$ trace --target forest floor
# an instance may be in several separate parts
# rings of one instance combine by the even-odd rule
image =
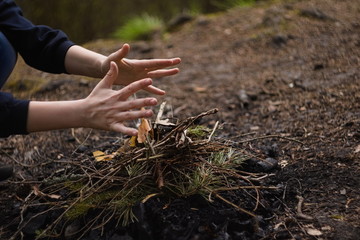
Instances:
[[[239,142],[238,146],[258,154],[266,155],[277,160],[279,167],[269,172],[270,184],[283,187],[281,193],[277,195],[278,207],[273,206],[266,218],[268,226],[262,235],[245,235],[230,229],[229,224],[225,235],[205,235],[202,227],[187,229],[183,226],[175,227],[167,235],[159,230],[156,236],[138,237],[133,227],[125,234],[113,235],[107,239],[332,239],[358,239],[360,233],[360,4],[350,0],[303,0],[234,9],[222,13],[197,17],[162,37],[156,35],[151,41],[130,43],[132,48],[129,58],[158,58],[181,57],[180,73],[175,76],[155,80],[155,85],[166,90],[167,95],[158,100],[166,101],[171,108],[166,111],[180,120],[217,107],[220,113],[205,118],[202,123],[212,128],[217,120],[221,123],[221,138]],[[119,138],[118,134],[86,129],[74,129],[32,134],[25,136],[15,136],[1,140],[0,161],[15,164],[15,176],[8,181],[0,183],[0,209],[2,217],[0,221],[0,239],[7,239],[15,232],[22,206],[31,189],[31,181],[38,181],[54,170],[48,160],[77,158],[79,153],[88,155]],[[9,83],[8,90],[14,91],[17,87],[19,97],[29,97],[29,81],[40,86],[31,92],[31,98],[39,100],[65,100],[86,97],[97,82],[93,79],[63,75],[55,76],[30,69],[20,60],[12,79],[16,84]],[[89,48],[108,54],[118,49],[122,43],[114,40],[100,40],[86,44]],[[186,218],[189,211],[170,205],[179,218]],[[202,226],[206,225],[206,214],[199,214]],[[211,215],[213,222],[217,213]],[[167,225],[157,226],[164,229]],[[83,239],[98,239],[89,237]]]

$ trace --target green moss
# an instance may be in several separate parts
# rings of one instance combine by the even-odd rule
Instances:
[[[80,182],[66,181],[65,183],[64,181],[64,186],[68,189],[72,191],[80,191],[84,186],[84,184]]]
[[[196,125],[196,126],[188,128],[188,134],[189,136],[193,136],[199,138],[203,137],[209,134],[211,131],[210,129],[204,126],[200,125]]]
[[[68,219],[73,220],[77,218],[86,214],[90,209],[98,207],[101,203],[112,199],[118,195],[119,191],[106,191],[101,193],[95,194],[93,194],[84,200],[77,203],[71,208],[67,211],[66,216]]]
[[[86,214],[89,210],[95,206],[95,205],[87,203],[77,203],[66,213],[66,217],[70,220],[73,220],[77,218]]]

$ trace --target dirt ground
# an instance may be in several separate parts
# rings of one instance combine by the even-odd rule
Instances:
[[[226,236],[212,239],[359,239],[360,233],[360,28],[360,5],[357,1],[315,0],[305,0],[271,4],[264,4],[249,8],[233,9],[224,13],[198,17],[183,25],[176,31],[162,37],[156,36],[152,41],[133,43],[130,58],[155,58],[182,57],[181,72],[176,76],[155,80],[157,86],[166,90],[168,94],[159,101],[168,101],[168,114],[180,119],[191,116],[212,108],[219,108],[219,113],[206,119],[205,124],[212,126],[219,120],[222,127],[220,137],[237,142],[239,146],[259,154],[270,155],[278,161],[280,167],[271,173],[271,184],[281,185],[283,190],[279,196],[280,206],[274,210],[268,220],[271,230],[263,237]],[[14,221],[29,190],[24,181],[39,181],[55,169],[49,169],[48,161],[70,158],[77,152],[88,153],[116,140],[119,134],[85,129],[75,129],[33,134],[0,140],[1,148],[0,155],[3,162],[15,164],[16,174],[9,182],[0,183],[1,192],[0,199],[1,205],[0,236],[9,236],[8,222]],[[53,76],[26,68],[20,63],[12,79],[21,80],[18,90],[27,90],[26,80],[39,81],[46,79],[50,81],[31,95],[33,99],[43,100],[68,99],[86,97],[96,82],[90,79],[65,75]],[[116,50],[122,43],[111,40],[100,40],[86,45],[105,54]],[[27,97],[29,91],[19,91],[18,96]],[[205,239],[198,235],[182,239]]]

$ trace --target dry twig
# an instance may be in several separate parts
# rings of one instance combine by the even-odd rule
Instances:
[[[199,194],[210,200],[212,195],[241,212],[253,217],[256,214],[246,209],[251,206],[238,206],[223,196],[226,192],[235,191],[243,191],[254,199],[254,212],[258,207],[260,200],[260,189],[274,189],[274,187],[267,187],[254,185],[251,178],[259,177],[259,174],[249,173],[236,169],[240,164],[248,158],[242,150],[234,149],[229,145],[212,139],[219,123],[217,123],[208,137],[189,137],[187,133],[197,119],[216,113],[218,109],[214,109],[186,119],[173,127],[158,141],[147,136],[145,144],[131,148],[125,147],[112,154],[113,158],[109,161],[99,162],[89,159],[65,162],[72,165],[70,172],[56,179],[56,174],[51,179],[47,179],[40,185],[38,190],[41,194],[30,196],[28,201],[34,201],[42,196],[61,196],[61,200],[52,199],[48,203],[49,209],[40,214],[45,214],[52,209],[63,209],[63,213],[46,228],[39,236],[60,234],[64,229],[63,225],[79,217],[83,217],[92,209],[97,210],[96,217],[92,217],[77,233],[81,237],[92,228],[104,229],[105,225],[115,217],[125,225],[136,220],[136,216],[131,211],[133,206],[154,196],[166,195],[171,198],[184,197],[195,194]],[[14,236],[15,240],[21,233],[21,226],[19,230]],[[161,120],[156,123],[157,127],[161,127]],[[161,112],[157,120],[163,116]],[[239,186],[240,182],[245,185]]]

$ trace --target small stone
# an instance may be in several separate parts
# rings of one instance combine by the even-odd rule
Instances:
[[[237,97],[238,95],[238,98],[242,107],[246,107],[245,108],[249,106],[250,101],[251,101],[249,96],[246,91],[242,89],[242,90],[239,91]]]
[[[76,150],[77,153],[83,153],[87,151],[88,149],[89,148],[83,145],[80,145]]]

